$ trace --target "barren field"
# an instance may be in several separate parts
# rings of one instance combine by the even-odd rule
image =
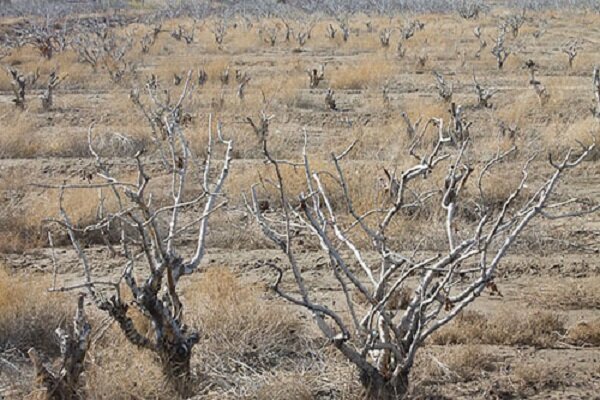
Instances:
[[[552,192],[553,205],[523,229],[473,302],[420,344],[408,380],[407,399],[600,399],[600,167],[600,118],[600,76],[596,87],[594,72],[600,61],[600,13],[570,8],[534,10],[489,6],[474,18],[463,18],[457,11],[394,14],[277,12],[193,18],[185,13],[159,16],[141,6],[137,9],[55,17],[67,44],[54,43],[51,57],[21,34],[37,21],[9,15],[0,20],[0,243],[0,399],[62,398],[48,397],[27,353],[33,346],[49,370],[59,376],[61,352],[55,328],[70,329],[79,292],[86,292],[85,306],[91,329],[76,396],[92,399],[364,399],[356,367],[317,326],[313,311],[285,300],[273,290],[279,267],[283,274],[278,289],[302,298],[289,257],[261,230],[260,217],[280,230],[285,226],[285,210],[293,216],[313,197],[327,191],[332,214],[361,254],[360,260],[338,235],[331,240],[353,274],[341,278],[335,259],[303,219],[293,220],[286,236],[293,243],[295,260],[313,302],[325,305],[352,326],[347,301],[363,313],[371,305],[351,277],[370,283],[361,266],[367,262],[377,275],[383,259],[350,209],[370,223],[395,202],[395,178],[426,159],[441,130],[464,135],[441,148],[450,156],[414,182],[405,195],[417,204],[402,208],[387,229],[385,244],[420,260],[448,254],[448,234],[458,243],[468,238],[486,212],[496,217],[514,191],[520,189],[505,219],[521,217],[542,186],[571,147],[573,159],[590,150],[575,168],[566,170]],[[191,358],[190,382],[185,393],[167,382],[156,352],[130,343],[113,317],[95,305],[89,287],[108,297],[115,286],[121,289],[126,314],[140,334],[153,337],[156,327],[127,288],[128,260],[137,260],[133,275],[141,286],[149,274],[144,258],[130,255],[124,237],[130,233],[107,222],[101,229],[83,228],[128,215],[112,196],[110,176],[133,187],[141,181],[136,158],[150,178],[141,197],[152,207],[143,224],[171,236],[169,212],[150,218],[151,212],[174,204],[175,173],[163,167],[165,144],[180,130],[185,132],[190,160],[171,157],[187,174],[183,211],[173,245],[184,260],[195,258],[205,202],[194,200],[200,193],[210,197],[202,180],[218,181],[223,169],[228,172],[206,227],[206,252],[192,275],[183,275],[176,289],[188,324],[200,333]],[[405,310],[424,277],[415,271],[394,294],[393,310]],[[323,177],[325,189],[307,190],[303,154]],[[176,122],[170,125],[145,114],[181,101]],[[455,272],[446,299],[471,284],[470,272]],[[460,181],[460,197],[455,216],[445,209],[450,186]],[[341,161],[348,197],[344,196],[332,158],[350,148]],[[266,142],[286,185],[280,193],[277,171],[265,157]],[[469,173],[470,180],[451,171],[455,156]],[[50,104],[44,103],[53,71],[58,79]],[[226,147],[216,133],[232,143],[230,166],[224,167]],[[19,105],[17,78],[26,81],[24,103]],[[440,300],[440,318],[459,304]],[[507,52],[501,69],[493,49]],[[573,213],[571,218],[552,219],[550,214]],[[131,239],[129,246],[136,249],[146,239]],[[487,163],[500,153],[504,155],[485,172]],[[252,187],[260,203],[252,210]],[[338,327],[327,317],[323,321],[335,331]],[[135,193],[121,196],[135,204]]]

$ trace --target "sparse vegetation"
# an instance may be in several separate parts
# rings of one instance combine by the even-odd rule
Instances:
[[[600,23],[599,8],[593,1],[541,0],[521,2],[445,1],[269,1],[236,2],[180,1],[41,2],[36,0],[0,0],[0,394],[0,398],[178,399],[292,399],[437,398],[586,398],[594,396],[600,351],[598,235],[600,136],[600,37],[587,27]],[[88,336],[83,365],[80,352],[61,352],[61,343]],[[89,320],[90,334],[73,323],[76,303]],[[447,264],[438,263],[455,249],[458,255]],[[478,245],[457,251],[469,239]],[[530,230],[516,229],[525,218]]]

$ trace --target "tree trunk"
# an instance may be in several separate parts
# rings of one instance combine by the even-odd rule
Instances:
[[[397,400],[405,398],[408,388],[408,373],[403,373],[396,377],[389,378],[385,377],[379,373],[371,373],[362,371],[360,375],[360,380],[365,392],[365,398],[372,400]]]
[[[173,343],[165,343],[159,351],[159,355],[161,362],[163,373],[169,383],[181,396],[186,397],[190,395],[191,383],[191,371],[190,362],[194,343],[180,341]]]

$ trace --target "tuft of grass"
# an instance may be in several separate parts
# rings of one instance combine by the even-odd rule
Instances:
[[[72,313],[70,309],[70,303],[65,301],[66,296],[54,293],[48,293],[47,288],[51,286],[49,280],[28,278],[12,275],[0,266],[0,351],[16,351],[24,356],[29,348],[33,347],[41,353],[50,356],[59,355],[58,340],[54,333],[55,328],[64,326],[65,321],[70,320]]]
[[[600,346],[600,317],[590,322],[581,321],[574,326],[569,329],[567,335],[568,340],[572,343],[579,346]]]
[[[456,344],[483,344],[506,345],[525,345],[540,348],[551,347],[557,342],[558,338],[566,333],[564,318],[558,313],[547,311],[534,311],[518,312],[506,309],[497,314],[486,316],[476,311],[464,311],[451,323],[437,332],[432,337],[432,342],[439,345]]]

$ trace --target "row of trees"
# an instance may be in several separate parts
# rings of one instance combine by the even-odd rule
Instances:
[[[259,120],[247,119],[259,140],[266,163],[272,168],[271,188],[250,184],[244,197],[245,207],[265,236],[279,248],[287,261],[263,265],[273,271],[272,289],[284,299],[308,311],[325,339],[355,366],[366,393],[373,399],[400,399],[406,394],[415,357],[430,335],[454,319],[492,285],[500,262],[534,219],[572,218],[597,211],[599,207],[575,199],[556,196],[557,185],[570,171],[580,166],[595,147],[595,141],[547,160],[552,169],[544,178],[530,183],[529,170],[538,157],[532,155],[523,164],[517,184],[501,203],[489,201],[484,188],[487,180],[517,151],[516,147],[491,155],[476,172],[470,154],[475,145],[454,115],[450,121],[435,117],[414,128],[407,156],[415,162],[399,174],[388,173],[387,201],[368,210],[357,209],[344,167],[351,162],[356,142],[330,155],[331,167],[326,170],[314,166],[307,148],[311,138],[304,132],[304,148],[297,161],[279,159],[270,149],[269,115],[262,113]],[[136,153],[132,160],[138,175],[133,181],[121,179],[111,163],[94,148],[94,126],[89,126],[88,146],[95,163],[95,176],[86,184],[43,184],[60,191],[60,217],[50,222],[65,230],[80,261],[85,281],[73,286],[54,288],[61,291],[84,290],[95,307],[114,319],[130,343],[157,356],[167,380],[182,394],[187,396],[193,376],[190,359],[199,340],[198,328],[186,325],[187,310],[180,297],[180,282],[200,268],[205,252],[210,217],[228,204],[223,189],[232,167],[234,143],[228,137],[226,128],[209,118],[206,146],[200,155],[194,151],[182,120],[194,83],[189,72],[178,96],[152,78],[143,89],[131,91],[131,100],[152,127],[153,145]],[[63,369],[56,374],[44,367],[33,349],[30,354],[49,399],[76,398],[90,331],[80,298],[72,334],[61,332]],[[446,235],[439,252],[433,255],[399,242],[392,226],[402,222],[402,216],[429,207],[439,210],[445,217],[438,222]],[[312,266],[300,264],[298,254],[304,244],[299,238],[311,238],[320,246],[344,300],[343,310],[325,302],[312,292],[304,274]],[[91,262],[81,240],[92,233],[106,237],[122,261],[122,272],[117,280],[98,279],[93,272],[103,268]],[[76,224],[62,202],[66,192],[94,188],[101,192],[98,220],[86,227]],[[153,176],[167,174],[170,178],[168,202],[158,202],[148,185]],[[134,306],[152,327],[149,337],[138,330],[127,311]],[[303,170],[304,189],[294,192],[286,169]],[[182,235],[196,237],[192,253],[182,251]],[[265,204],[266,189],[277,194],[277,204]],[[409,294],[406,306],[399,308],[395,300],[401,292]],[[466,196],[466,185],[476,188],[477,196]],[[159,168],[147,168],[148,162],[158,159]],[[294,290],[285,290],[281,282],[293,283]],[[423,140],[433,132],[437,140]],[[366,253],[378,255],[373,263]]]

